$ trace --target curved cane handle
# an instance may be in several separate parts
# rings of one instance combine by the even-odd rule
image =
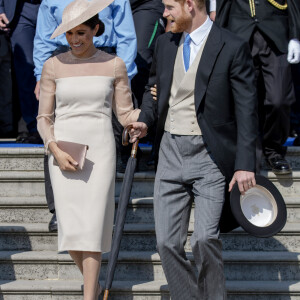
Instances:
[[[124,128],[122,136],[122,145],[124,146],[128,146],[129,142],[129,130],[133,128],[133,126],[132,125],[128,125]],[[137,154],[138,145],[139,143],[139,139],[137,139],[133,144],[131,153],[131,157],[133,157],[135,158]]]
[[[131,125],[127,125],[124,129],[122,135],[122,145],[124,146],[128,146],[129,142],[129,130],[132,129],[133,126]]]

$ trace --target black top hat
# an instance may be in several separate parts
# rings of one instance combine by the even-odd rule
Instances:
[[[280,232],[286,223],[287,217],[286,205],[282,196],[278,190],[272,182],[263,176],[256,175],[256,186],[250,189],[243,195],[240,194],[237,183],[234,186],[231,192],[230,199],[230,203],[232,212],[237,221],[244,230],[250,234],[257,237],[270,237]]]

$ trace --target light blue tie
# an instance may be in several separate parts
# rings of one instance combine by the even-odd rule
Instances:
[[[183,46],[183,55],[185,70],[187,72],[189,68],[190,56],[190,46],[191,38],[189,34],[187,34],[185,38],[185,40]]]

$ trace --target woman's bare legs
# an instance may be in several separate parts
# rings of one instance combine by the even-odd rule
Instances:
[[[83,271],[82,260],[83,252],[81,251],[69,251],[69,253],[72,258],[76,264],[80,271],[83,276]]]
[[[101,263],[101,252],[91,252],[73,251],[69,251],[69,253],[83,275],[84,279],[84,300],[97,300],[100,293],[100,287],[98,282],[99,278]]]
[[[99,252],[83,252],[83,265],[84,287],[84,300],[95,300],[98,296],[98,292],[99,282],[98,284],[101,264],[101,253]]]

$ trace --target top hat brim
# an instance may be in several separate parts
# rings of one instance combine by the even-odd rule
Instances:
[[[257,226],[257,224],[253,224],[250,219],[246,217],[243,211],[241,203],[242,198],[238,187],[237,182],[234,186],[231,192],[230,198],[230,202],[231,210],[235,218],[240,225],[245,231],[254,236],[259,237],[264,237],[264,238],[273,236],[282,230],[286,223],[287,217],[286,205],[282,196],[278,190],[272,182],[266,178],[260,175],[256,175],[256,190],[262,189],[262,193],[265,189],[267,194],[271,195],[270,196],[269,200],[275,208],[276,213],[272,222],[263,226]],[[259,213],[255,216],[259,218]],[[251,193],[251,188],[248,193]]]

